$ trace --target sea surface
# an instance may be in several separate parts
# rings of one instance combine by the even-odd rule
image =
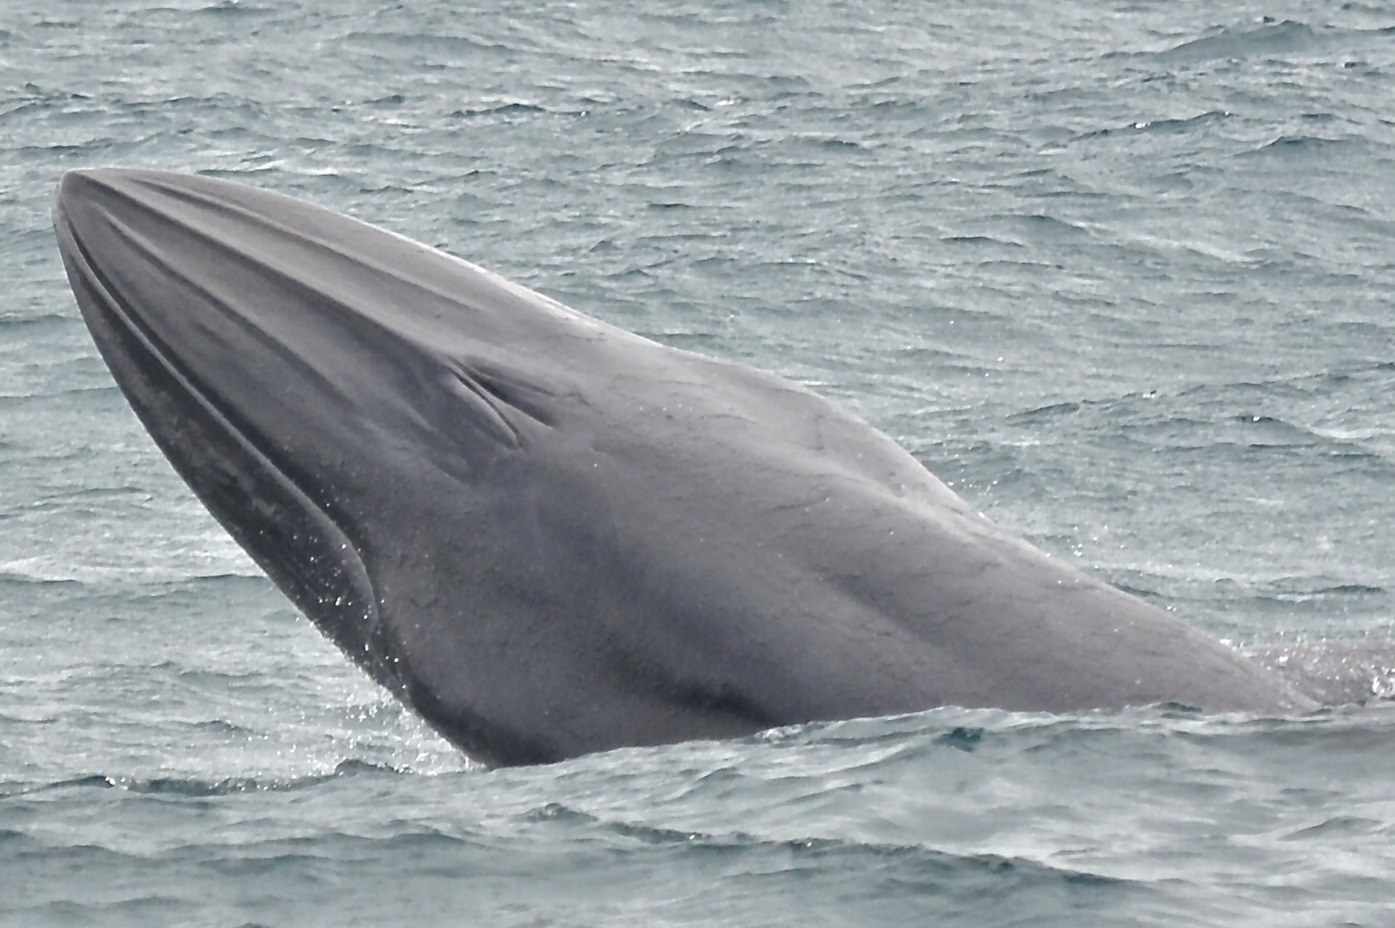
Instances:
[[[923,2],[919,0],[633,0],[468,4],[434,0],[5,0],[0,7],[0,926],[1219,926],[1395,925],[1395,709],[1381,648],[1395,643],[1395,12],[1391,2]],[[63,170],[103,163],[205,172],[301,196],[450,250],[611,323],[677,346],[783,373],[842,403],[895,438],[984,513],[1038,545],[1232,643],[1271,655],[1317,653],[1352,672],[1374,702],[1298,718],[1211,717],[1168,707],[1066,717],[958,709],[781,730],[743,740],[617,751],[552,766],[491,771],[471,763],[370,683],[295,611],[193,499],[137,423],[90,342],[66,284],[48,221],[52,190]]]

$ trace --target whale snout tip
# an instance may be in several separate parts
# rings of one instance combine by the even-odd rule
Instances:
[[[74,208],[83,202],[91,199],[95,187],[100,185],[102,172],[110,169],[88,168],[67,170],[59,180],[54,192],[52,206],[52,217],[55,227],[61,230],[65,227],[71,229],[74,217]]]
[[[104,169],[94,168],[81,168],[65,171],[59,180],[54,192],[54,205],[60,207],[82,197],[98,180],[98,174]]]
[[[85,199],[90,199],[98,190],[131,189],[131,184],[141,172],[135,170],[112,167],[90,167],[71,169],[64,172],[57,183],[54,193],[54,208],[57,213]]]
[[[60,250],[66,255],[76,250],[87,250],[107,241],[113,220],[131,216],[132,206],[148,204],[152,194],[147,179],[140,176],[151,172],[109,167],[88,167],[67,170],[59,179],[54,191],[51,207],[51,221],[57,235]]]

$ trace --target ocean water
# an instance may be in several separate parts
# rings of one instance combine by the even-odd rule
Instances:
[[[6,0],[0,8],[0,864],[0,925],[1033,925],[1395,925],[1395,711],[1379,702],[1296,719],[1210,717],[1163,707],[1069,718],[956,709],[771,732],[744,740],[611,752],[553,766],[492,771],[473,765],[380,692],[293,610],[191,497],[136,422],[91,344],[68,292],[49,227],[50,192],[64,169],[108,163],[206,172],[302,196],[460,254],[598,317],[664,342],[780,372],[841,402],[894,437],[982,511],[1046,549],[1242,647],[1322,659],[1380,697],[1391,692],[1395,622],[1395,4],[1298,2],[922,3],[905,0],[450,4],[442,0],[64,0]]]

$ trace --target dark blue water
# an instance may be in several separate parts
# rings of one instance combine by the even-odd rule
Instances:
[[[1009,4],[846,2],[460,4],[9,0],[0,9],[0,829],[0,925],[1388,925],[1395,917],[1395,714],[1379,706],[1284,720],[1203,717],[1160,708],[1069,719],[961,709],[777,732],[743,741],[615,752],[552,767],[498,771],[476,769],[377,690],[294,612],[185,490],[136,422],[91,345],[68,292],[48,225],[49,194],[63,169],[105,163],[203,171],[303,196],[458,253],[608,321],[675,345],[775,370],[837,399],[896,438],[982,511],[1036,543],[1238,645],[1344,661],[1359,684],[1389,695],[1395,562],[1395,5],[1376,3]]]

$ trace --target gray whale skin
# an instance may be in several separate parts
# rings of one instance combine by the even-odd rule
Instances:
[[[669,348],[601,323],[448,254],[292,198],[198,175],[95,168],[65,174],[55,197],[54,222],[70,285],[98,348],[141,421],[196,495],[296,606],[368,673],[468,754],[489,764],[541,763],[623,746],[737,736],[788,724],[902,713],[947,705],[1058,712],[1172,702],[1207,710],[1286,715],[1314,707],[1275,675],[1164,612],[1085,576],[992,525],[883,434],[807,390],[777,377]]]

